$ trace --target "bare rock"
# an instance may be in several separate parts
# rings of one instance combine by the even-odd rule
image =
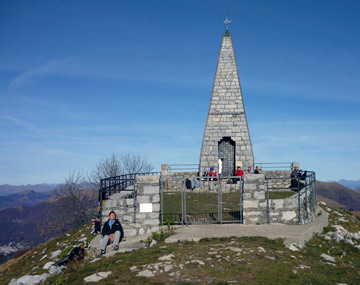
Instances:
[[[106,278],[113,272],[109,271],[106,271],[108,272],[99,272],[91,275],[84,278],[84,281],[88,283],[89,282],[97,282]]]
[[[154,276],[153,272],[147,269],[145,270],[144,270],[138,273],[136,276],[141,277],[154,277]]]
[[[170,255],[166,255],[158,258],[158,260],[163,261],[168,261],[173,260],[171,259],[175,256],[172,254],[168,254]]]
[[[319,256],[321,257],[327,262],[336,263],[336,262],[335,258],[324,253],[323,253]]]

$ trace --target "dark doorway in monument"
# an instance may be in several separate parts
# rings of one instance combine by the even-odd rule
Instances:
[[[233,176],[235,172],[235,141],[232,140],[231,137],[223,137],[218,143],[218,157],[219,159],[223,158],[222,167],[222,173],[220,173],[224,176]]]

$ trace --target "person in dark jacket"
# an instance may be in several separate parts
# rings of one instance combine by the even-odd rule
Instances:
[[[118,250],[119,246],[119,244],[122,240],[124,236],[123,229],[120,222],[116,218],[116,213],[112,210],[109,214],[109,218],[107,222],[103,225],[102,233],[103,237],[100,243],[100,254],[104,254],[106,252],[105,250],[107,245],[111,242],[113,243],[113,250]]]
[[[305,184],[299,180],[305,180],[307,175],[307,171],[306,170],[303,174],[298,168],[298,166],[295,166],[293,171],[292,172],[290,178],[291,176],[291,183],[290,188],[293,190],[300,190],[305,187]]]

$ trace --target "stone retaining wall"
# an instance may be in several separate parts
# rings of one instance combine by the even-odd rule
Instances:
[[[270,178],[277,178],[275,179],[269,179],[268,182],[270,190],[277,191],[285,191],[289,190],[289,187],[291,183],[290,175],[291,175],[292,170],[265,170],[261,172],[267,177]],[[272,188],[279,188],[277,189],[270,189]]]
[[[102,215],[103,223],[107,221],[109,212],[115,211],[124,229],[125,236],[133,236],[147,234],[159,230],[160,226],[160,197],[159,176],[138,176],[136,180],[135,187],[132,189],[111,195],[108,200],[103,201],[103,208]],[[265,174],[251,174],[244,176],[243,209],[243,218],[244,224],[267,224],[267,206],[265,178]],[[299,224],[298,196],[294,191],[294,195],[285,199],[277,199],[269,200],[269,223]],[[309,190],[307,195],[305,195],[305,187],[301,193],[300,205],[301,223],[308,223],[312,221],[316,218],[316,206],[312,205],[310,201],[317,201],[313,196],[315,192]],[[227,184],[222,182],[222,192],[229,192],[239,188],[241,184]],[[203,181],[204,189],[213,190],[218,187],[218,183],[213,181]],[[134,195],[136,191],[137,195]]]
[[[267,209],[266,188],[264,185],[264,174],[256,175],[246,175],[244,178],[243,211],[244,224],[267,224]],[[293,196],[283,199],[269,199],[269,222],[272,223],[295,224],[299,224],[298,193],[295,191]],[[300,201],[300,217],[301,215],[300,223],[305,224],[313,221],[316,217],[316,207],[310,203],[312,198],[311,195],[315,195],[313,191],[308,187],[300,192],[301,196]],[[305,193],[307,190],[307,196]],[[306,213],[309,215],[306,217]]]
[[[135,187],[137,194],[135,198],[134,191],[125,191],[111,195],[108,200],[103,200],[102,220],[104,224],[108,219],[109,211],[115,211],[119,220],[123,227],[125,236],[133,236],[147,234],[153,232],[158,231],[160,226],[160,203],[159,176],[137,176]]]

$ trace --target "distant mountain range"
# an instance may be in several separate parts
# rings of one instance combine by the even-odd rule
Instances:
[[[352,211],[360,211],[360,191],[352,189],[336,182],[326,182],[316,181],[316,187],[318,195],[327,199],[327,201],[323,200],[326,204],[327,202],[330,206],[333,205],[336,207],[341,207],[346,208]],[[334,204],[330,204],[336,202],[337,206]]]
[[[346,180],[342,179],[338,181],[333,181],[336,182],[345,186],[356,190],[360,190],[360,180]]]
[[[45,184],[28,185],[24,185],[16,186],[7,184],[1,185],[0,186],[0,196],[10,195],[13,194],[25,191],[28,191],[32,190],[39,193],[50,192],[59,184],[47,184],[43,183]]]
[[[51,196],[50,192],[40,193],[36,192],[33,190],[26,190],[12,194],[0,196],[0,210],[17,206],[34,206],[46,200]]]

